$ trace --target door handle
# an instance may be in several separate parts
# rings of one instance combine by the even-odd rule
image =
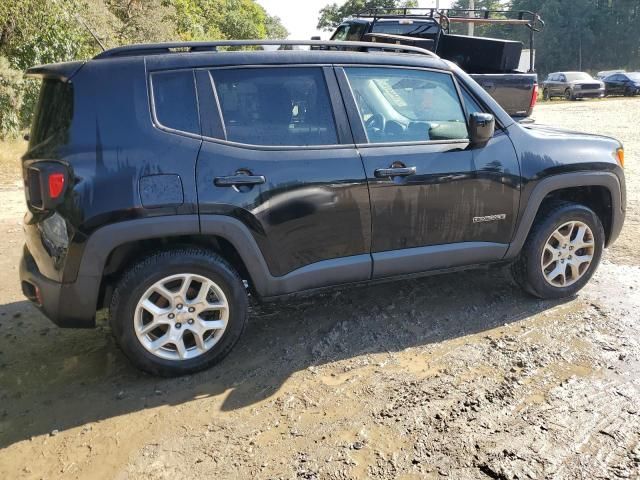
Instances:
[[[254,175],[238,174],[236,175],[217,177],[214,178],[214,185],[221,187],[241,186],[246,185],[251,185],[264,184],[266,180],[265,176],[259,175]]]
[[[394,167],[378,169],[374,170],[374,175],[376,178],[380,178],[400,176],[408,176],[416,174],[416,167]]]

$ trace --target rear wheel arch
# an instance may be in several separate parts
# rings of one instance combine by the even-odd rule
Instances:
[[[196,214],[176,216],[156,217],[120,222],[103,227],[91,234],[85,246],[78,272],[78,279],[87,282],[95,282],[93,304],[100,308],[108,304],[112,287],[123,267],[135,259],[163,249],[190,246],[205,248],[225,258],[252,287],[256,292],[261,293],[265,290],[270,278],[270,273],[261,252],[247,227],[237,219],[221,215],[213,215],[201,223],[200,219]]]
[[[107,257],[100,282],[100,290],[97,309],[107,307],[110,303],[112,294],[116,284],[128,267],[143,258],[152,255],[156,252],[192,248],[210,252],[223,258],[240,276],[253,289],[253,283],[252,278],[246,266],[245,261],[231,242],[221,236],[196,234],[164,237],[157,237],[131,241],[120,244],[113,248]]]

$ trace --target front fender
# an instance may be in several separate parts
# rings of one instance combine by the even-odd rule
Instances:
[[[512,259],[519,254],[527,238],[541,204],[546,196],[552,192],[568,188],[587,186],[602,186],[609,190],[612,203],[612,218],[611,231],[608,237],[607,246],[613,243],[617,238],[623,226],[626,206],[625,187],[616,174],[611,172],[573,172],[565,174],[554,175],[543,179],[535,186],[527,200],[527,204],[519,219],[517,228],[504,259]]]

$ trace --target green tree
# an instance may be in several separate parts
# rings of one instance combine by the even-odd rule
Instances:
[[[276,16],[272,16],[267,14],[265,19],[266,37],[270,39],[284,39],[288,37],[289,33],[282,23],[280,18]]]
[[[0,56],[0,139],[17,135],[22,127],[20,114],[23,98],[23,80],[22,72],[11,68],[7,59]]]
[[[167,41],[175,38],[176,32],[175,26],[171,19],[175,14],[175,9],[172,3],[160,0],[91,0],[95,3],[103,1],[109,13],[117,20],[111,24],[112,36],[109,43],[117,44]]]
[[[329,31],[333,30],[347,17],[363,10],[375,8],[393,8],[416,7],[418,3],[414,0],[347,0],[344,4],[340,5],[337,3],[329,4],[320,10],[320,15],[317,26],[319,30]]]
[[[78,21],[77,17],[85,12],[86,4],[80,5],[71,0],[24,0],[17,2],[0,2],[0,56],[4,56],[12,69],[23,70],[37,64],[65,61],[91,56],[96,50],[95,43],[86,30]],[[15,87],[21,90],[15,94],[22,97],[22,106],[19,112],[20,128],[26,128],[30,122],[32,112],[37,98],[38,82],[27,80]],[[3,103],[0,114],[5,118],[12,114],[6,111],[7,103]]]
[[[575,0],[571,2],[556,0],[511,0],[511,8],[528,10],[538,12],[546,23],[544,30],[536,36],[536,70],[543,75],[552,71],[565,70],[581,70],[595,72],[599,70],[618,68],[636,69],[640,67],[640,0]]]
[[[264,9],[253,0],[171,0],[170,2],[175,8],[173,19],[176,25],[178,35],[186,40],[239,39],[264,38],[267,36],[267,15]]]

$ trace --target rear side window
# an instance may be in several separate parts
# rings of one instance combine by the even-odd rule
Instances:
[[[183,71],[161,72],[153,73],[151,79],[156,120],[160,125],[171,129],[200,135],[200,129],[195,90],[194,74],[190,69]]]
[[[296,146],[329,145],[338,143],[337,134],[328,92],[323,73],[321,68],[307,67],[292,68],[256,68],[215,70],[211,72],[219,100],[227,136],[227,140],[247,144],[271,146]]]

